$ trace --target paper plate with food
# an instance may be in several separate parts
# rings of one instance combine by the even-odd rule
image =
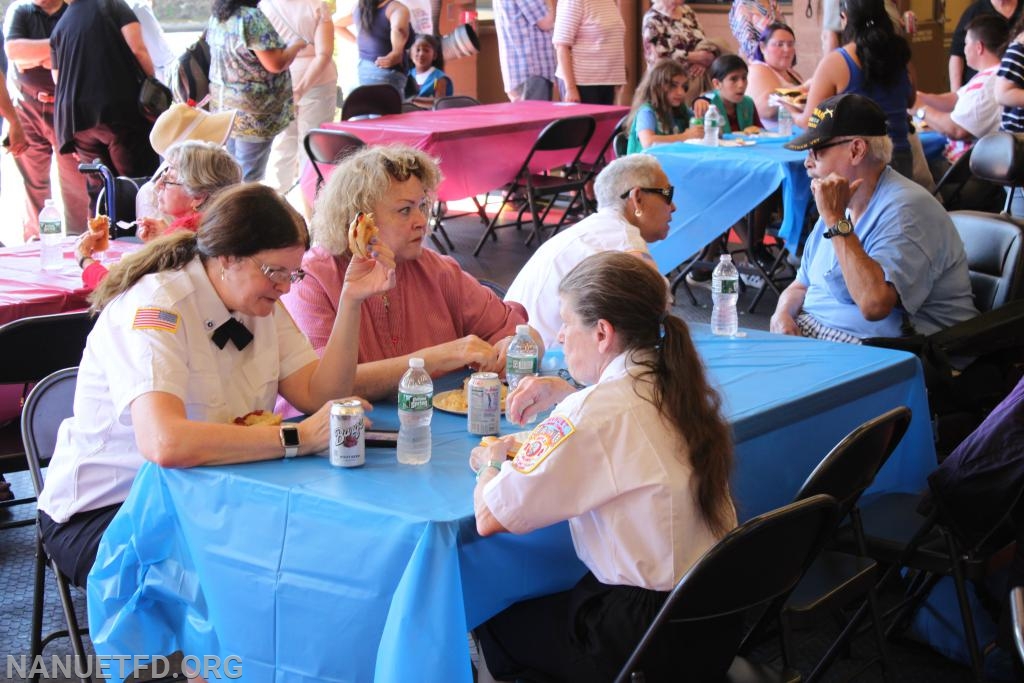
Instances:
[[[794,106],[799,109],[803,109],[807,101],[807,95],[804,91],[794,88],[776,88],[769,97],[769,104],[778,105],[781,100]]]
[[[433,398],[433,407],[442,411],[455,414],[464,415],[468,414],[468,408],[467,385],[470,378],[465,378],[462,389],[456,389],[435,394]],[[504,413],[508,388],[505,384],[501,384],[500,403],[501,412]]]
[[[752,139],[748,139],[740,137],[736,137],[731,139],[720,139],[718,146],[721,147],[746,147],[755,145],[756,141]],[[710,146],[705,144],[703,139],[689,139],[682,141],[687,144],[702,146]]]

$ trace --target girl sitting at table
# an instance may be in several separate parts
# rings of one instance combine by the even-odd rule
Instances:
[[[488,670],[498,679],[611,681],[652,621],[670,591],[695,561],[737,524],[729,483],[733,460],[730,429],[720,413],[720,397],[710,385],[684,320],[667,313],[670,305],[663,279],[639,258],[622,252],[603,252],[586,258],[565,277],[559,288],[562,327],[559,335],[571,375],[589,387],[576,392],[558,377],[527,377],[509,398],[510,410],[535,416],[559,401],[551,415],[533,430],[513,462],[505,463],[505,440],[473,449],[469,465],[478,472],[473,501],[477,528],[482,537],[506,531],[520,535],[567,519],[577,554],[589,571],[572,590],[514,604],[476,629]],[[730,617],[709,627],[674,626],[670,639],[654,644],[646,672],[651,680],[668,680],[664,672],[686,670],[693,680],[715,680],[730,665],[740,636],[738,619]]]
[[[763,126],[753,99],[745,95],[748,83],[748,66],[738,55],[728,54],[716,58],[709,70],[715,90],[703,95],[695,101],[693,107],[697,116],[702,118],[712,104],[717,108],[722,118],[722,133],[743,132],[756,128],[760,130]]]
[[[146,243],[160,236],[183,230],[195,232],[199,228],[203,208],[213,195],[223,188],[241,183],[242,177],[241,166],[221,145],[197,140],[190,140],[173,145],[166,151],[165,162],[153,182],[159,214],[172,218],[170,224],[163,217],[145,216],[138,219],[137,236]],[[91,291],[107,276],[108,269],[96,260],[94,252],[101,236],[91,232],[85,232],[76,247],[76,254],[82,273],[83,284]]]
[[[312,219],[313,247],[304,257],[301,265],[308,276],[282,298],[290,313],[316,349],[321,351],[329,338],[352,253],[348,239],[348,226],[359,213],[371,214],[379,232],[378,240],[395,254],[396,285],[393,290],[366,299],[362,304],[365,324],[358,333],[359,363],[354,392],[371,399],[393,398],[410,357],[421,357],[433,378],[468,367],[481,371],[504,372],[506,351],[517,325],[528,322],[522,305],[505,302],[463,270],[455,260],[423,247],[429,233],[431,198],[442,178],[436,161],[421,151],[405,145],[367,146],[343,158],[319,194]]]
[[[685,103],[688,79],[686,67],[673,59],[663,59],[656,63],[645,75],[637,89],[626,128],[629,132],[627,153],[631,154],[643,151],[653,145],[703,137],[703,126],[689,126],[691,113]]]
[[[394,282],[393,261],[386,245],[374,245],[376,258],[356,258],[347,269],[331,334],[320,359],[280,304],[278,299],[305,275],[299,266],[310,240],[303,220],[274,190],[256,183],[224,189],[204,212],[198,233],[183,231],[159,239],[117,263],[91,297],[99,316],[87,343],[78,373],[73,416],[63,421],[38,505],[43,543],[64,574],[77,585],[84,586],[102,534],[127,495],[137,471],[148,460],[166,468],[256,461],[322,452],[328,447],[330,402],[352,393],[361,303],[366,297],[386,291]],[[269,420],[278,393],[311,417],[283,427]],[[239,427],[235,419],[255,416],[257,424]]]
[[[428,34],[417,34],[409,51],[411,61],[414,66],[409,72],[410,86],[415,85],[413,100],[429,99],[431,103],[434,98],[453,95],[453,85],[451,80],[444,72],[444,58],[441,43],[436,36]],[[411,88],[407,88],[407,93]]]

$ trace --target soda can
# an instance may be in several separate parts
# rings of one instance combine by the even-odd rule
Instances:
[[[692,116],[689,123],[690,127],[695,127],[703,125],[703,118],[696,116]]]
[[[356,400],[334,402],[330,411],[330,428],[331,432],[330,451],[330,464],[337,467],[357,467],[365,464],[365,447],[364,412],[361,402]]]
[[[491,372],[479,372],[472,375],[467,387],[468,419],[468,433],[481,436],[499,434],[501,410],[500,402],[501,386],[497,373]]]
[[[903,14],[904,28],[907,34],[914,34],[917,30],[917,20],[914,12],[908,10]]]

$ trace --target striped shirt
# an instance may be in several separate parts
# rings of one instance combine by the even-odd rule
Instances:
[[[541,30],[536,24],[548,14],[547,0],[494,0],[495,24],[497,32],[501,72],[506,92],[516,92],[532,75],[553,81],[556,67],[556,59],[550,31]]]
[[[615,0],[558,0],[553,38],[556,47],[562,45],[571,47],[573,73],[577,85],[620,85],[626,83],[625,56],[625,27]],[[557,75],[564,80],[564,75],[559,64]]]
[[[1008,47],[1004,53],[997,75],[1010,81],[1018,88],[1024,88],[1024,45],[1015,41]],[[1002,114],[1001,129],[1012,133],[1024,132],[1024,107],[1005,107]]]

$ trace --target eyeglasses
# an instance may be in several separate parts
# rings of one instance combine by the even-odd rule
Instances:
[[[838,141],[834,141],[813,147],[809,149],[809,155],[816,161],[820,158],[819,153],[823,150],[833,147],[853,142],[857,138],[847,139]]]
[[[306,274],[302,269],[291,271],[286,268],[272,266],[262,263],[251,256],[249,258],[255,263],[263,274],[273,282],[281,284],[287,283],[294,284],[302,281]]]
[[[767,43],[768,46],[778,48],[795,48],[795,41],[770,40]]]
[[[669,204],[673,201],[674,193],[674,186],[670,185],[665,188],[658,188],[638,187],[637,190],[648,193],[659,194],[665,198]],[[620,199],[626,199],[632,190],[630,190],[620,195]]]
[[[167,174],[173,169],[170,167],[165,167],[154,179],[154,186],[161,184],[169,186],[183,186],[184,183],[174,180],[168,179]]]

